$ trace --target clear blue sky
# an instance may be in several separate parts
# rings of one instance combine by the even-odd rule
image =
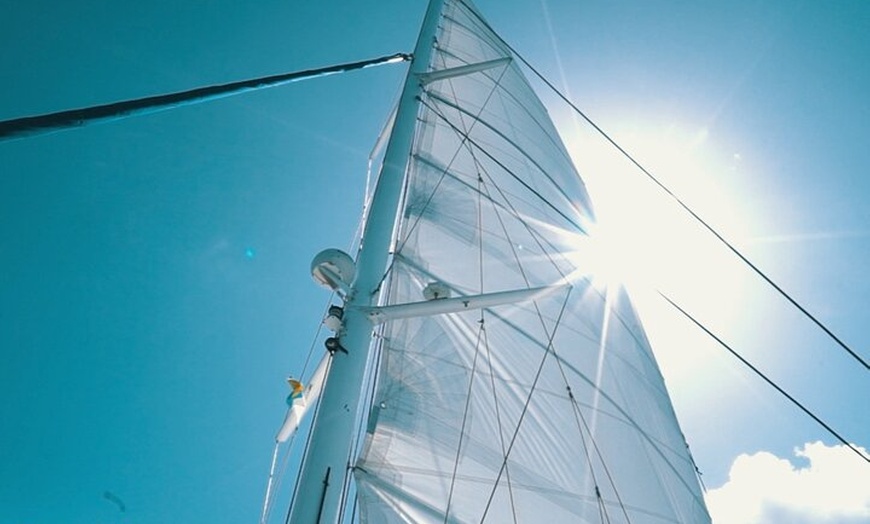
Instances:
[[[0,522],[250,522],[258,519],[275,431],[284,415],[285,375],[301,371],[328,296],[308,278],[309,259],[323,247],[348,247],[357,224],[365,181],[366,159],[396,97],[405,67],[395,65],[297,84],[169,112],[0,145],[0,345],[5,359],[0,374]],[[737,245],[868,359],[870,277],[869,147],[870,127],[870,4],[863,2],[629,2],[482,0],[477,4],[501,34],[613,135],[701,204],[698,211],[735,232]],[[0,7],[0,119],[14,118],[411,50],[425,2],[147,2],[1,2]],[[870,446],[870,377],[754,278],[706,261],[695,252],[717,249],[694,239],[677,253],[693,293],[663,275],[658,283],[722,332],[723,336],[858,445]],[[724,484],[735,456],[764,450],[785,458],[809,441],[834,441],[677,317],[666,313],[650,336],[671,349],[662,359],[680,420],[708,488]],[[593,178],[604,148],[549,95],[543,96],[585,174]],[[671,159],[655,159],[656,140],[685,145],[695,176],[668,175]],[[731,271],[739,292],[717,297],[723,286],[702,287]],[[627,174],[621,191],[633,195],[642,178]],[[664,364],[686,359],[697,367],[673,371]],[[124,500],[126,513],[102,495],[107,490]]]

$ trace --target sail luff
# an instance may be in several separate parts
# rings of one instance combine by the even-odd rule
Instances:
[[[382,168],[369,210],[357,260],[357,276],[347,300],[343,326],[338,335],[341,351],[337,352],[330,367],[320,406],[321,413],[312,426],[311,443],[305,455],[296,496],[292,503],[289,520],[291,524],[335,523],[341,513],[343,488],[350,470],[349,460],[356,434],[361,392],[371,344],[372,323],[358,308],[377,304],[383,273],[386,267],[402,188],[411,150],[422,86],[418,75],[428,69],[435,42],[435,33],[444,0],[431,0],[426,12],[399,104],[395,122],[385,153]]]

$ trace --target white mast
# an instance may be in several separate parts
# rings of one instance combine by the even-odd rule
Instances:
[[[312,428],[311,443],[303,460],[303,467],[288,521],[292,524],[336,523],[340,512],[342,488],[350,471],[349,460],[357,430],[356,425],[366,364],[368,360],[373,326],[367,315],[359,308],[377,305],[383,274],[385,270],[407,164],[411,151],[422,85],[419,75],[426,72],[429,66],[443,0],[430,0],[399,103],[395,124],[385,153],[383,165],[367,219],[357,263],[357,276],[346,303],[343,328],[337,336],[343,350],[335,353],[321,401],[320,412]]]

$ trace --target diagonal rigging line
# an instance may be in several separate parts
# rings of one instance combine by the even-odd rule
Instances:
[[[497,79],[493,79],[493,85],[486,99],[477,115],[472,115],[472,121],[470,126],[466,126],[465,120],[460,113],[460,121],[464,130],[460,135],[462,141],[454,155],[454,160],[463,148],[467,150],[471,156],[478,173],[477,180],[477,193],[478,199],[477,206],[478,248],[479,280],[480,292],[484,293],[484,260],[483,237],[482,201],[483,195],[482,187],[484,182],[480,172],[482,168],[473,148],[469,147],[466,142],[473,126],[480,120],[480,116],[496,92],[507,69],[503,68]],[[459,449],[461,447],[474,377],[481,341],[487,352],[486,359],[489,363],[490,369],[490,379],[493,390],[493,395],[502,453],[506,458],[504,436],[502,431],[491,361],[490,349],[486,335],[484,311],[482,309],[480,314],[478,338],[466,402],[466,408],[460,433]],[[460,456],[457,448],[457,455],[450,487],[447,506],[445,513],[445,522],[448,517],[454,488],[456,474]],[[512,485],[510,479],[510,470],[506,469],[507,482],[514,524],[518,522]],[[458,102],[453,81],[449,79],[448,84],[454,99]],[[442,177],[448,174],[446,170]]]
[[[410,235],[419,223],[424,213],[429,206],[443,181],[449,173],[452,166],[458,157],[463,148],[463,144],[470,139],[469,135],[474,126],[481,120],[480,117],[498,87],[504,72],[503,70],[502,73],[494,84],[480,108],[477,115],[470,115],[472,118],[471,124],[465,132],[461,132],[454,126],[451,127],[461,136],[461,142],[453,154],[448,164],[442,168],[439,168],[442,172],[435,186],[432,190],[418,215],[406,233],[404,239],[395,250],[396,253],[400,253],[409,239]],[[418,100],[420,104],[429,109],[442,118],[446,120],[444,116],[439,114],[437,110],[420,97]]]
[[[0,121],[0,140],[12,140],[29,136],[52,133],[74,127],[79,127],[92,123],[106,122],[138,115],[149,114],[265,88],[283,85],[288,83],[386,64],[410,60],[412,56],[404,52],[366,60],[314,69],[294,72],[192,89],[187,91],[158,95],[41,115]]]
[[[486,21],[481,19],[482,23],[499,38],[506,47],[530,69],[539,79],[597,132],[670,197],[685,211],[750,268],[804,315],[815,324],[843,349],[866,369],[870,372],[870,364],[865,360],[789,294],[753,263],[748,258],[704,220],[666,186],[656,178],[579,108],[521,55],[503,39],[496,32]]]
[[[585,231],[583,227],[549,201],[538,191],[533,188],[527,182],[510,170],[507,166],[468,135],[464,135],[465,140],[473,145],[492,161],[500,167],[520,184],[533,195],[539,199],[542,203],[551,209],[579,231]],[[440,111],[434,106],[425,101],[421,101],[422,104],[433,111],[445,124],[461,135],[464,133]]]
[[[444,513],[444,524],[447,524],[450,512],[461,456],[463,440],[470,411],[472,394],[478,359],[480,355],[480,348],[482,339],[483,325],[481,322],[478,329],[477,338],[475,344],[475,350],[471,368],[469,371],[469,381],[466,393],[466,398],[456,451],[446,506]]]
[[[550,354],[555,352],[553,343],[557,332],[560,325],[573,288],[569,288],[567,292],[552,332],[549,336],[547,344],[544,350],[544,354],[542,358],[520,414],[499,470],[488,498],[480,523],[483,523],[490,508],[499,485],[501,477],[507,467],[507,463],[530,405],[532,397],[543,372],[544,366]]]
[[[535,232],[533,228],[530,228],[526,221],[522,219],[514,208],[510,205],[508,197],[504,194],[497,184],[493,184],[496,189],[500,192],[505,200],[506,204],[509,206],[511,214],[518,220],[522,223],[535,240],[542,252],[546,253],[548,258],[554,266],[561,274],[561,270],[558,269],[558,266],[552,258],[547,249],[541,244],[541,240]],[[487,154],[487,151],[478,145],[468,136],[463,136],[467,140],[466,144],[475,146],[480,149],[483,153]],[[439,112],[436,112],[440,117],[458,133],[461,133],[456,126],[449,122],[443,114]],[[499,163],[500,166],[509,174],[515,178],[519,179],[515,174],[510,171],[507,167],[502,165]],[[519,270],[526,280],[528,286],[528,279],[522,266],[522,264],[519,264]],[[618,317],[620,321],[624,326],[625,320],[621,316],[617,314],[617,319]],[[656,450],[660,452],[656,444],[650,439],[650,442]],[[560,371],[562,368],[562,363],[560,358],[556,355],[559,362]],[[649,436],[644,433],[640,428],[635,425],[639,431],[641,431],[648,440]],[[619,500],[619,496],[617,492],[617,498],[619,501],[620,506],[624,507],[621,500]],[[500,216],[497,209],[494,209],[496,213],[496,216]],[[489,197],[490,202],[495,203],[493,199]],[[517,257],[516,251],[514,249],[514,257]],[[505,230],[505,235],[509,237],[508,233]],[[513,251],[513,243],[511,242],[510,244]],[[640,341],[635,340],[636,343],[640,344]],[[489,177],[489,176],[484,169],[484,173]],[[590,382],[590,384],[597,388],[594,384]],[[538,309],[538,314],[540,318],[540,312]],[[555,354],[555,348],[553,348],[554,356]],[[670,464],[665,458],[666,463]],[[504,225],[502,221],[502,226],[504,229]],[[533,191],[530,187],[529,191]],[[624,415],[628,418],[627,414]],[[497,162],[497,160],[493,159]],[[633,420],[632,423],[634,425]],[[537,304],[536,309],[537,311]],[[606,464],[605,467],[606,470]],[[608,474],[609,477],[609,471]],[[611,481],[612,484],[612,478]]]
[[[653,448],[683,483],[688,489],[688,487],[676,471],[670,461],[666,458],[659,447],[660,443],[656,443],[628,414],[623,411],[615,401],[601,391],[603,396],[614,405],[632,426],[636,428],[645,439],[649,441]],[[498,185],[493,183],[493,185],[499,192],[505,200],[512,215],[523,224],[535,240],[542,252],[547,253],[548,258],[557,270],[561,273],[548,251],[541,243],[541,239],[536,235],[534,231],[510,204],[510,200],[503,192]],[[479,149],[483,153],[488,156],[510,175],[515,179],[522,182],[518,176],[492,156],[488,152],[466,135],[464,134],[465,144],[473,146]],[[439,111],[433,107],[432,109],[457,133],[462,135],[462,132]],[[519,264],[519,270],[526,280],[528,286],[528,278],[525,274],[522,264]],[[594,382],[583,377],[592,387],[600,390]],[[553,352],[561,366],[561,360],[553,347]],[[513,247],[512,241],[510,244],[515,258],[518,257]],[[623,325],[625,321],[620,315],[617,315]],[[693,495],[694,500],[698,503],[702,504],[698,498]],[[484,172],[491,181],[494,182],[485,169]],[[526,185],[526,188],[534,193],[534,190]],[[540,318],[540,312],[536,305],[535,307]],[[496,209],[496,217],[500,215]],[[505,230],[505,236],[509,236]],[[489,201],[494,202],[491,197]],[[503,222],[501,227],[505,228]],[[423,105],[427,105],[425,101]]]
[[[800,402],[793,397],[775,383],[762,372],[734,350],[724,341],[673,301],[666,295],[660,292],[659,295],[692,322],[720,344],[724,348],[766,382],[784,396],[801,410],[819,424],[842,443],[848,447],[866,461],[870,463],[870,455],[866,455],[849,442],[835,430],[813,413]]]
[[[551,345],[552,350],[573,406],[574,415],[578,425],[578,429],[585,455],[586,455],[595,489],[596,497],[602,522],[610,523],[610,518],[607,512],[605,502],[601,496],[599,486],[582,430],[577,420],[578,414],[586,428],[598,457],[602,462],[604,470],[627,522],[631,522],[626,511],[626,507],[622,500],[617,487],[612,477],[606,462],[603,457],[597,444],[582,415],[579,411],[579,407],[573,394],[564,369],[562,360],[556,352],[556,347]],[[556,269],[562,274],[557,265],[546,248],[540,242],[544,239],[539,239],[534,230],[519,215],[511,204],[509,199],[486,171],[485,172],[492,182],[492,184],[505,200],[505,202],[510,209],[513,216],[520,221]],[[493,210],[498,218],[506,237],[510,238],[494,200],[490,197],[489,201],[493,203]],[[513,246],[513,242],[510,242],[512,252],[517,260],[520,271],[528,286],[529,282],[525,271]],[[546,325],[536,302],[535,309],[546,333]],[[561,324],[557,321],[556,328]],[[507,454],[505,454],[505,462],[507,459]],[[598,385],[594,385],[597,390]],[[566,295],[566,304],[568,298]]]

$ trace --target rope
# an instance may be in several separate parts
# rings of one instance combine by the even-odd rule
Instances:
[[[511,216],[518,220],[528,231],[538,246],[561,276],[565,279],[565,275],[553,259],[549,249],[542,244],[539,236],[534,230],[512,205],[509,198],[484,170],[483,172],[504,200]],[[675,467],[659,448],[660,444],[655,441],[625,412],[611,399],[605,396],[620,412],[626,419],[652,446],[666,464],[676,473]],[[493,157],[481,146],[468,136],[464,136],[464,143],[475,147],[491,159],[515,179],[519,178],[517,174],[513,172]],[[513,242],[509,242],[514,258],[517,262],[518,268],[528,286],[529,281],[515,248]],[[446,116],[435,108],[430,108],[455,132],[462,135],[462,131],[454,124],[448,120]],[[496,215],[500,220],[503,232],[508,239],[510,237],[500,215],[496,209]],[[617,500],[624,512],[626,506],[622,503],[617,492]],[[536,303],[535,307],[543,326],[544,326],[540,311]],[[618,321],[625,326],[625,320],[617,314]],[[596,389],[598,388],[594,381],[588,380],[589,384]],[[643,345],[633,334],[632,337],[638,345]],[[704,505],[698,498],[693,496],[698,505]],[[561,360],[553,347],[554,354],[561,364]],[[680,478],[681,482],[690,490],[689,486]],[[489,201],[494,202],[491,197]]]
[[[507,461],[515,443],[531,402],[532,397],[542,374],[546,362],[549,355],[554,352],[553,341],[560,325],[573,288],[569,288],[561,307],[556,323],[551,334],[549,334],[547,345],[526,399],[510,441],[506,452],[490,493],[483,513],[479,522],[483,523],[490,508],[496,492],[501,477],[507,466]]]
[[[260,521],[260,524],[265,524],[268,518],[271,500],[272,490],[278,454],[280,443],[276,440],[271,462],[270,471],[264,500],[262,513]]]
[[[447,524],[450,511],[450,506],[452,501],[461,453],[463,440],[465,435],[465,430],[470,409],[473,385],[476,374],[478,358],[480,354],[480,350],[483,328],[483,324],[481,321],[475,344],[475,350],[471,368],[468,386],[466,393],[466,400],[464,408],[462,421],[459,433],[459,440],[456,451],[447,502],[444,514],[444,524]]]
[[[482,341],[487,349],[486,340],[484,310],[480,310],[479,325],[472,364],[458,443],[450,483],[447,502],[444,514],[444,524],[448,520],[453,497],[465,430],[470,407],[471,395]],[[506,67],[501,72],[480,108],[476,116],[472,115],[472,121],[468,126],[460,114],[460,122],[464,130],[458,133],[460,137],[460,142],[448,165],[442,172],[438,183],[427,200],[427,208],[448,172],[452,164],[463,149],[467,149],[471,154],[476,167],[480,167],[478,161],[471,148],[467,147],[467,140],[471,131],[479,120],[482,113],[499,87],[506,70]],[[483,182],[482,178],[478,173],[478,199],[477,214],[478,242],[479,282],[481,294],[484,290],[484,272],[482,239],[483,235],[481,207],[481,192],[480,187]],[[454,100],[458,100],[452,79],[447,81]],[[412,226],[411,231],[418,224],[423,213],[422,211]],[[513,510],[513,497],[511,492],[512,508]],[[513,521],[516,522],[516,514]],[[433,95],[427,92],[430,97]]]
[[[487,176],[504,199],[511,210],[514,217],[523,224],[538,244],[539,248],[546,254],[553,266],[560,274],[564,278],[565,276],[551,257],[547,249],[539,243],[540,241],[533,230],[521,216],[516,211],[510,203],[510,201],[497,184],[496,185],[487,172],[479,163],[472,147],[469,146],[475,146],[488,156],[487,152],[481,147],[476,145],[469,135],[468,131],[463,131],[449,121],[443,113],[433,108],[432,109],[436,114],[462,138],[462,146],[468,149],[473,159],[478,170],[483,172]],[[582,431],[580,429],[580,434],[589,463],[594,484],[595,484],[595,493],[599,511],[603,522],[610,522],[604,501],[595,479],[595,474],[591,464]],[[506,473],[508,478],[508,486],[512,504],[511,509],[512,509],[514,521],[516,522],[517,518],[513,501],[513,495],[510,483],[510,477],[509,470],[507,467],[507,460],[509,452],[505,451],[503,437],[500,430],[500,435],[502,443],[502,453],[504,457],[503,469]],[[606,464],[604,464],[606,474],[612,485],[619,504],[622,510],[627,522],[630,522],[626,509],[619,495],[618,491],[608,470]],[[520,272],[528,286],[529,282],[528,277],[517,253],[513,242],[509,241],[509,243]],[[510,240],[510,236],[507,231],[506,227],[495,203],[492,199],[492,197],[487,194],[487,198],[493,205],[493,209],[500,224],[503,232],[507,239]],[[567,381],[567,378],[561,364],[561,359],[557,358],[559,368],[569,392],[574,408],[575,418],[579,407],[576,405],[576,401],[570,391],[570,386]],[[483,182],[483,178],[478,172],[478,194],[479,200],[483,197],[483,192],[480,186]],[[535,308],[539,318],[546,333],[546,325],[542,317],[540,310],[535,303]],[[505,171],[516,179],[520,179],[497,160],[493,158]],[[462,117],[463,112],[460,109],[460,122],[463,127],[465,127],[464,119]],[[501,470],[494,486],[493,493],[497,487],[501,472]],[[600,457],[600,452],[593,438],[593,445]],[[484,514],[484,519],[492,499],[492,493],[490,499]],[[525,187],[535,194],[538,194],[535,190],[527,186]],[[556,349],[551,345],[551,349],[555,356],[556,354]],[[517,432],[518,430],[523,418],[521,418],[516,429]],[[458,110],[460,107],[447,103]],[[479,119],[479,117],[474,120],[475,124]],[[496,397],[496,410],[498,405]],[[497,82],[495,87],[498,87],[499,82]],[[451,483],[451,496],[452,494],[452,485]],[[493,390],[495,393],[494,384],[493,384]],[[480,208],[477,213],[480,214]],[[490,360],[490,366],[493,364]],[[516,438],[516,432],[513,437]],[[454,478],[456,473],[454,469]],[[445,519],[448,517],[445,513]],[[441,101],[446,102],[445,100],[441,99]],[[507,136],[503,138],[507,140]],[[565,305],[563,303],[563,311]],[[578,431],[579,429],[579,421],[578,423]],[[582,414],[579,415],[582,419]],[[538,195],[542,200],[544,199]],[[481,283],[481,290],[482,288],[482,281]],[[487,344],[487,351],[489,348]],[[559,325],[557,321],[557,327]],[[477,354],[475,354],[476,359]]]
[[[12,140],[32,136],[52,133],[75,127],[127,118],[128,117],[158,112],[226,97],[250,91],[282,85],[293,82],[391,63],[410,60],[412,56],[403,52],[391,55],[350,63],[258,78],[178,92],[41,115],[0,121],[0,140]]]
[[[839,441],[848,447],[866,461],[870,464],[870,456],[863,453],[848,441],[835,430],[801,403],[775,383],[756,367],[739,354],[720,338],[686,311],[679,306],[667,296],[659,291],[660,296],[713,339],[751,370],[811,418],[825,429]]]
[[[727,240],[645,168],[567,97],[500,36],[484,19],[479,20],[518,58],[552,91],[572,109],[576,114],[582,118],[598,133],[679,205],[686,212],[718,240],[723,244],[735,255],[826,334],[837,344],[865,368],[870,372],[870,364],[835,334],[818,319],[753,263],[731,243]]]

